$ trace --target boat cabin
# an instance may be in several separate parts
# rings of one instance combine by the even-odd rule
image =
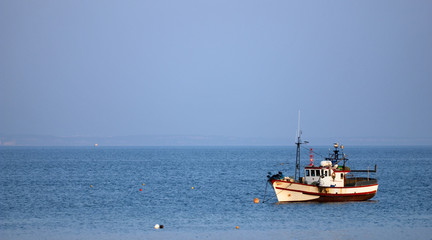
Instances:
[[[346,174],[350,172],[349,170],[343,170],[338,168],[338,164],[333,166],[331,161],[321,161],[320,166],[311,166],[305,167],[305,175],[304,182],[305,184],[321,186],[322,187],[344,187],[345,183],[345,178]]]

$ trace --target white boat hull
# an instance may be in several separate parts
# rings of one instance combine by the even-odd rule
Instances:
[[[283,180],[272,180],[272,184],[279,202],[295,202],[310,201],[329,202],[352,201],[362,201],[367,200],[373,197],[376,193],[378,188],[378,184],[373,184],[364,186],[342,187],[322,187]]]

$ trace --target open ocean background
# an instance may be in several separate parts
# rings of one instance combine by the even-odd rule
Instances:
[[[278,204],[273,190],[267,187],[267,203],[253,204],[253,198],[258,197],[262,202],[265,192],[267,172],[281,171],[287,176],[294,175],[295,147],[0,147],[0,239],[216,239],[432,239],[432,170],[432,147],[355,147],[345,146],[344,150],[350,159],[347,165],[354,169],[372,169],[377,163],[379,188],[377,194],[371,201],[342,203],[302,203]],[[329,147],[315,147],[315,151],[327,157]],[[305,149],[302,153],[302,165],[308,165],[308,153]],[[154,224],[164,224],[164,229],[154,230]],[[315,163],[319,163],[323,158],[315,155]]]

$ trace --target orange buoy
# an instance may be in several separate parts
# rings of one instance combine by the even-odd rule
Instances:
[[[254,198],[254,203],[258,204],[260,200],[258,199],[260,198]]]
[[[236,229],[239,229],[239,226],[236,226]]]

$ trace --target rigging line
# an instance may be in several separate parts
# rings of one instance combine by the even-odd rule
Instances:
[[[312,150],[313,153],[319,155],[319,156],[324,158],[325,156],[322,155]],[[310,151],[310,148],[307,148],[303,146],[300,146],[303,148],[309,151]]]

